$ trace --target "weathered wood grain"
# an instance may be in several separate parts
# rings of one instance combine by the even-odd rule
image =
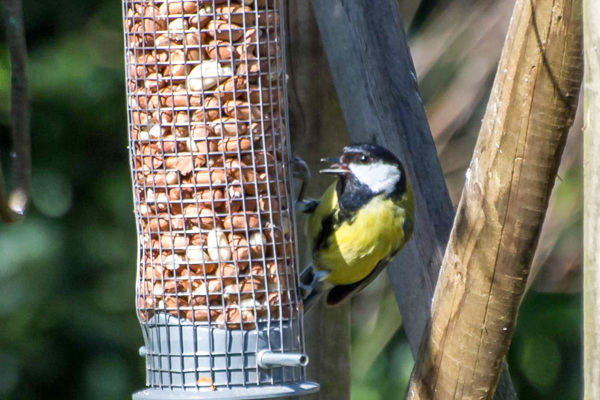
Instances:
[[[582,72],[581,0],[518,0],[516,5],[484,120],[469,169],[442,267],[432,306],[432,318],[418,356],[407,394],[407,399],[492,399],[514,328],[519,307],[568,131],[574,118]]]
[[[600,156],[600,27],[598,23],[600,19],[600,2],[593,0],[584,0],[583,14],[584,18],[584,48],[585,62],[584,87],[584,245],[584,400],[594,400],[600,398]]]

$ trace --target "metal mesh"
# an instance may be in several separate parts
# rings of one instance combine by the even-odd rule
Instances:
[[[296,272],[295,225],[292,209],[289,166],[290,152],[286,126],[287,114],[283,36],[280,0],[208,1],[124,0],[126,66],[131,166],[139,242],[137,308],[146,341],[148,382],[149,387],[194,388],[304,381],[304,367],[279,367],[266,372],[257,367],[256,352],[265,349],[277,352],[303,352],[301,306],[296,293]]]

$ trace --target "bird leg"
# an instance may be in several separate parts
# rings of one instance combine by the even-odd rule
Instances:
[[[305,161],[298,157],[293,157],[291,164],[292,164],[292,173],[294,178],[301,180],[301,184],[297,199],[293,205],[297,213],[312,213],[316,209],[319,204],[319,200],[309,199],[304,199],[305,194],[311,175],[309,168]]]
[[[304,197],[308,183],[311,177],[310,169],[305,161],[298,157],[292,157],[292,174],[294,178],[301,180],[300,190],[298,195],[297,202],[301,202]]]
[[[314,203],[314,200],[304,200],[304,198],[309,181],[311,177],[311,173],[309,167],[305,161],[298,157],[293,157],[291,162],[292,166],[292,173],[293,177],[300,180],[301,184],[297,199],[295,203],[295,207],[297,211],[302,212],[306,212],[311,209],[312,203]]]
[[[303,300],[307,299],[313,292],[321,291],[321,290],[326,284],[326,280],[330,273],[329,271],[321,270],[316,271],[310,264],[306,269],[302,271],[298,288],[299,288],[300,296]]]
[[[332,286],[326,279],[330,272],[324,270],[316,271],[310,266],[302,272],[300,279],[301,283],[299,285],[299,293],[303,303],[304,314],[307,314],[318,301]]]

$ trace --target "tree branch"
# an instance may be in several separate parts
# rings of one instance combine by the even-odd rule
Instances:
[[[11,58],[11,68],[12,74],[11,85],[12,89],[11,102],[11,129],[13,149],[11,153],[12,163],[12,189],[10,195],[7,194],[4,179],[4,175],[0,164],[0,222],[16,222],[23,216],[26,210],[29,196],[30,176],[30,159],[29,104],[27,89],[27,74],[26,70],[27,56],[21,1],[17,0],[4,0],[4,12],[8,45]]]
[[[492,398],[514,327],[519,307],[568,131],[575,115],[582,70],[581,2],[577,0],[518,0],[514,12],[491,96],[465,184],[432,305],[432,318],[419,353],[408,390],[407,399],[433,399]]]

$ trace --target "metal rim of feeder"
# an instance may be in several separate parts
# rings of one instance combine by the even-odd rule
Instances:
[[[123,6],[131,170],[139,242],[136,305],[146,345],[139,352],[146,357],[147,389],[134,395],[134,399],[266,398],[308,393],[318,390],[318,384],[306,381],[302,311],[296,292],[297,274],[296,228],[291,200],[290,152],[287,115],[284,35],[281,0],[169,0],[123,0]]]

